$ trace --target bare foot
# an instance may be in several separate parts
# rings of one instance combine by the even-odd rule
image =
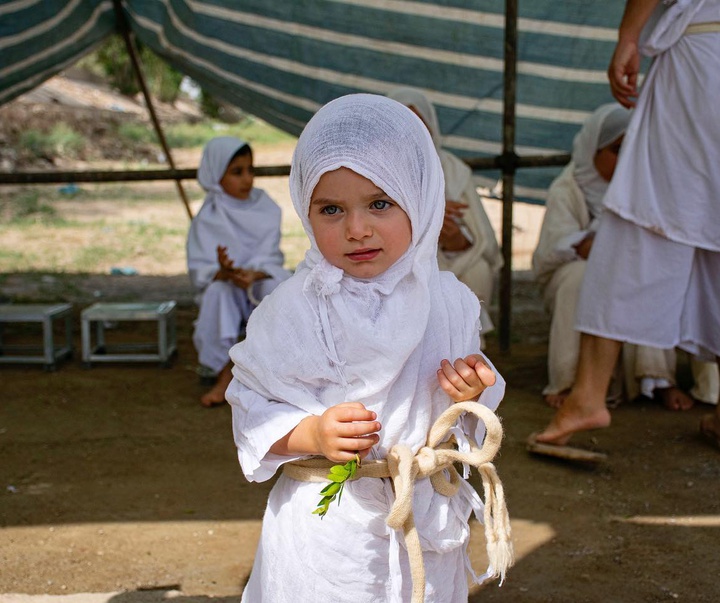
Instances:
[[[683,411],[688,410],[694,406],[694,399],[680,389],[674,386],[655,390],[655,396],[660,399],[666,408],[673,411]]]
[[[564,445],[568,442],[572,435],[578,432],[608,427],[611,422],[610,412],[604,404],[596,409],[585,408],[579,405],[569,405],[571,398],[567,397],[564,403],[556,412],[549,425],[535,437],[538,442],[556,445]]]
[[[220,387],[217,384],[202,396],[200,401],[202,406],[209,408],[215,406],[223,404],[226,402],[225,397],[225,393],[226,387]]]
[[[716,414],[707,414],[702,417],[700,425],[700,430],[701,434],[710,440],[715,442],[715,444],[720,448],[720,417]]]
[[[202,406],[209,408],[226,403],[225,394],[227,388],[232,380],[232,364],[228,363],[220,372],[216,383],[211,389],[202,396],[200,402]]]
[[[559,409],[569,394],[569,389],[564,391],[556,394],[546,394],[544,397],[546,404],[552,408]]]

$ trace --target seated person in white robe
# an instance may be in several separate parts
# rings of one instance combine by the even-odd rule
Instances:
[[[231,349],[234,378],[226,393],[233,410],[233,429],[242,471],[250,481],[267,481],[283,468],[270,493],[255,561],[242,601],[255,603],[420,601],[468,602],[468,516],[482,509],[482,501],[467,481],[458,475],[456,496],[436,493],[427,477],[403,481],[415,484],[411,501],[425,576],[420,584],[416,579],[417,559],[402,532],[385,523],[398,491],[387,477],[364,476],[344,484],[341,500],[333,502],[322,519],[315,513],[329,468],[362,457],[362,468],[371,467],[401,448],[413,456],[426,444],[429,430],[443,412],[454,410],[456,401],[483,412],[495,409],[504,395],[504,382],[480,351],[480,305],[476,296],[451,273],[438,270],[436,248],[444,214],[442,168],[430,136],[420,120],[403,105],[380,95],[354,94],[327,103],[307,124],[295,149],[290,177],[291,198],[312,244],[295,273],[266,298],[249,319],[246,338]],[[456,421],[452,430],[461,450],[471,439],[483,443],[486,428],[476,418],[466,415]],[[311,456],[320,474],[318,483],[286,472]],[[509,553],[509,534],[505,531],[491,540]],[[492,573],[502,575],[508,563],[495,561]],[[499,527],[502,521],[491,520],[486,527]],[[415,596],[424,589],[426,599]]]
[[[476,189],[471,170],[460,158],[441,148],[441,134],[435,108],[426,96],[418,89],[402,87],[391,91],[387,96],[402,103],[418,115],[430,132],[441,161],[445,182],[445,195],[446,209],[438,246],[438,262],[440,269],[451,271],[478,296],[482,304],[482,323],[484,334],[494,329],[487,308],[491,303],[496,276],[503,264],[502,257],[494,231]]]
[[[617,156],[631,113],[616,102],[599,107],[589,118],[574,140],[572,160],[551,186],[538,245],[533,256],[533,266],[536,278],[542,289],[545,304],[552,316],[548,347],[548,384],[543,391],[547,404],[558,408],[574,382],[578,359],[580,335],[574,328],[577,301],[605,192],[613,173]],[[658,396],[669,409],[684,410],[692,407],[694,399],[676,387],[676,353],[674,349],[664,349],[626,344],[623,353],[623,370],[616,372],[616,377],[624,373],[624,380],[617,377],[608,395],[608,400],[619,401],[625,386],[625,397],[632,400],[640,394],[650,398]],[[698,386],[693,393],[701,399],[712,399],[717,396],[717,383],[713,392],[713,379],[717,382],[717,368],[715,363],[701,362],[693,358],[691,362]]]
[[[281,232],[281,209],[264,191],[253,187],[253,158],[251,148],[244,141],[231,137],[219,137],[210,141],[205,147],[198,171],[198,181],[207,194],[202,207],[191,223],[186,248],[189,274],[200,309],[193,336],[200,365],[218,376],[215,386],[201,397],[201,403],[208,407],[225,402],[224,392],[232,377],[228,351],[236,343],[251,312],[259,302],[290,274],[283,267],[283,255],[279,247]]]

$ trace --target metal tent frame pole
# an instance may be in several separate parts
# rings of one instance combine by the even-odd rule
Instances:
[[[168,145],[155,110],[142,70],[138,56],[137,50],[126,18],[122,6],[122,0],[113,0],[118,28],[124,40],[147,107],[155,130],[171,170],[176,170],[170,149]],[[181,180],[175,179],[176,188],[185,207],[189,219],[192,220],[193,216],[186,193],[185,192]]]
[[[517,38],[518,0],[506,0],[505,9],[503,112],[503,150],[499,161],[502,171],[502,237],[501,246],[504,263],[500,276],[499,307],[499,346],[501,352],[509,352],[510,348],[512,305],[512,239],[513,217],[514,177],[518,162],[518,157],[515,152],[515,122]]]

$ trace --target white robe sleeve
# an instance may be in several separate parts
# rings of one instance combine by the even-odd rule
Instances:
[[[220,267],[218,261],[216,248],[214,245],[210,245],[200,237],[199,233],[203,216],[199,213],[192,222],[189,231],[186,246],[186,252],[189,276],[196,293],[203,292],[212,281]]]
[[[238,453],[239,462],[248,481],[262,482],[271,478],[282,464],[301,458],[303,456],[281,456],[270,452],[271,446],[291,431],[303,419],[309,415],[305,412],[288,404],[268,400],[233,379],[226,392],[226,398],[232,406],[232,421],[234,438]]]
[[[574,167],[571,162],[555,180],[549,190],[545,213],[538,243],[532,258],[533,270],[537,281],[543,288],[548,283],[557,269],[578,257],[572,245],[579,243],[587,234],[592,221],[583,195],[573,176]]]
[[[484,390],[478,399],[478,403],[482,404],[494,412],[496,411],[505,394],[506,383],[504,379],[497,369],[487,357],[481,352],[485,361],[495,374],[496,380],[494,385]],[[478,444],[482,444],[486,432],[485,425],[473,415],[466,415],[461,418],[463,432],[471,436]]]
[[[271,203],[267,203],[268,222],[263,232],[259,231],[253,256],[243,267],[264,272],[272,278],[283,280],[290,274],[283,268],[284,256],[280,248],[281,236],[281,208],[268,198]]]

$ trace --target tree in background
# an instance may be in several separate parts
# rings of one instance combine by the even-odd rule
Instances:
[[[124,42],[121,36],[115,35],[104,42],[96,52],[87,60],[91,64],[95,63],[111,86],[123,94],[133,96],[140,92],[140,87]],[[181,72],[169,65],[160,57],[138,41],[137,45],[141,67],[151,94],[163,102],[171,104],[176,101],[180,92],[180,85],[184,76]]]
[[[79,61],[80,67],[100,77],[114,89],[127,96],[136,96],[141,90],[123,39],[118,35],[114,35],[109,38],[94,52]],[[165,60],[138,41],[137,45],[141,67],[151,94],[162,102],[172,104],[176,101],[183,90],[181,85],[185,77],[183,73],[168,64]],[[207,117],[229,123],[237,123],[243,116],[243,112],[236,107],[217,98],[199,86],[199,95],[191,97],[197,102],[202,113]]]

